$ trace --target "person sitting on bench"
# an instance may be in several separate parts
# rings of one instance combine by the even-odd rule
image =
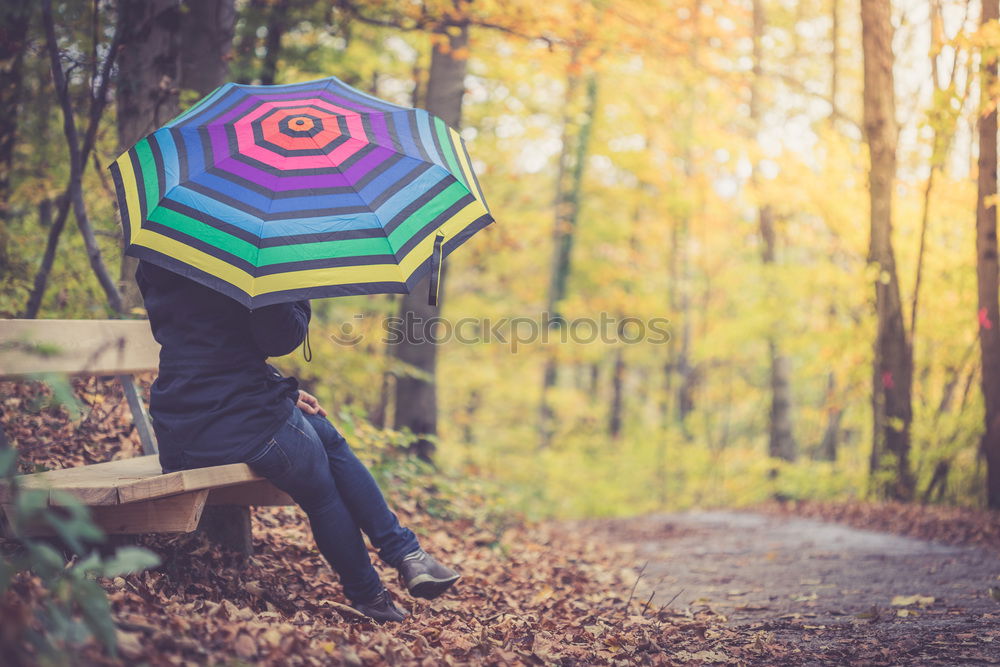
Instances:
[[[383,561],[398,570],[410,595],[431,599],[443,594],[460,576],[424,551],[413,532],[399,523],[367,468],[361,463],[313,396],[299,389],[296,377],[284,377],[265,359],[290,353],[306,338],[312,307],[306,300],[248,309],[234,300],[191,279],[143,260],[135,273],[155,340],[161,345],[159,373],[151,388],[150,410],[163,472],[243,462],[289,495],[306,512],[317,547],[339,577],[345,594],[354,608],[378,622],[401,621],[408,613],[396,605],[372,564],[361,533],[365,531]]]

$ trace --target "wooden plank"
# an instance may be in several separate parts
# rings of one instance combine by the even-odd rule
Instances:
[[[93,521],[108,534],[177,533],[190,532],[196,529],[202,514],[209,491],[203,490],[139,503],[124,505],[93,507],[91,511]],[[21,533],[27,535],[53,535],[50,527],[42,525],[21,526]]]
[[[66,491],[87,505],[102,506],[130,503],[198,490],[229,486],[263,479],[244,463],[207,467],[162,474],[157,454],[77,467],[19,476],[20,480],[26,488],[48,488]],[[0,482],[0,503],[11,498],[10,492],[5,483]],[[59,504],[58,499],[50,495],[50,504]]]
[[[0,377],[18,376],[38,372],[58,372],[74,374],[108,375],[144,372],[158,368],[159,346],[153,337],[147,320],[29,320],[9,319],[0,321]]]
[[[123,478],[130,482],[138,479],[162,475],[157,455],[130,458],[89,465],[18,476],[19,482],[26,488],[57,488],[69,492],[86,504],[95,505],[111,505],[120,503],[117,488]],[[0,502],[11,499],[11,491],[4,482],[0,482]],[[50,502],[57,504],[50,497]]]
[[[71,480],[60,483],[55,487],[40,480],[32,479],[35,475],[24,475],[22,481],[22,488],[29,489],[48,489],[50,493],[48,503],[53,506],[62,504],[56,494],[51,493],[52,489],[56,488],[73,496],[85,505],[97,506],[118,504],[118,493],[116,488],[105,486],[95,486],[85,481],[75,482]],[[10,502],[13,497],[13,491],[5,481],[0,481],[0,502]]]
[[[130,481],[121,477],[118,484],[119,503],[130,503],[177,493],[205,489],[213,489],[262,479],[244,462],[224,465],[191,469]]]
[[[268,480],[261,480],[225,487],[212,489],[209,494],[207,505],[238,505],[271,506],[294,505],[294,500],[286,493],[275,486]]]

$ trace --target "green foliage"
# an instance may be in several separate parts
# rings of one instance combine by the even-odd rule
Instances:
[[[157,555],[145,549],[134,547],[119,548],[110,559],[102,557],[96,547],[105,540],[105,534],[91,521],[89,509],[70,495],[53,490],[24,487],[14,475],[17,449],[0,449],[0,476],[14,491],[7,513],[10,530],[10,549],[0,555],[0,598],[28,573],[40,584],[41,591],[36,599],[27,599],[33,610],[33,620],[22,618],[25,626],[5,628],[4,637],[13,640],[13,645],[3,647],[5,654],[12,656],[18,655],[44,665],[66,665],[74,663],[73,650],[94,636],[114,658],[116,654],[115,627],[106,594],[96,577],[114,577],[156,566],[161,562]],[[34,536],[39,529],[47,529],[56,535],[57,542]],[[76,554],[68,560],[53,544],[61,544]],[[17,624],[19,616],[6,613],[10,623]],[[50,495],[59,504],[49,505]]]
[[[332,419],[340,432],[350,444],[353,450],[371,471],[379,485],[389,497],[392,504],[405,503],[409,509],[419,511],[439,519],[453,521],[463,520],[471,522],[477,529],[493,536],[490,544],[499,548],[504,529],[518,520],[521,508],[511,502],[508,488],[494,481],[488,480],[473,470],[442,469],[416,457],[409,448],[418,440],[410,431],[376,428],[358,410],[344,409]]]

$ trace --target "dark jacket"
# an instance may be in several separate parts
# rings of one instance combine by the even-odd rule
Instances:
[[[158,442],[161,466],[168,470],[236,462],[272,436],[291,414],[298,394],[298,381],[292,377],[284,377],[265,361],[268,357],[287,355],[305,339],[312,312],[308,300],[249,309],[234,300],[192,280],[145,261],[140,261],[135,275],[142,294],[154,338],[161,344],[159,373],[151,388],[150,413]]]

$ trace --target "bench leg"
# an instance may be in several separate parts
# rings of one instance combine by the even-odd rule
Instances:
[[[208,505],[203,509],[198,527],[211,541],[227,549],[238,553],[244,556],[250,556],[253,552],[250,510],[248,506],[225,505]]]

